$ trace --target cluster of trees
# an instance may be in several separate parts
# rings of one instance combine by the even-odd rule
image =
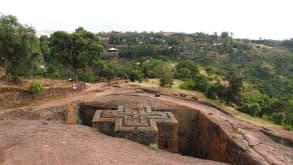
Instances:
[[[182,84],[181,88],[189,90],[197,90],[203,92],[208,98],[215,99],[220,99],[226,102],[227,104],[231,103],[238,104],[238,106],[241,102],[241,92],[243,85],[243,78],[237,74],[233,71],[232,71],[225,73],[225,81],[223,82],[219,81],[219,80],[215,82],[211,80],[208,76],[201,74],[197,74],[193,76]]]
[[[39,64],[43,61],[40,49],[39,44],[38,38],[35,36],[35,32],[33,28],[29,26],[23,25],[19,23],[16,17],[9,15],[8,16],[2,15],[0,18],[0,66],[6,69],[6,73],[4,78],[9,81],[19,82],[21,77],[28,77],[40,71]]]
[[[52,61],[51,64],[58,63],[64,64],[65,66],[69,66],[73,75],[73,81],[76,81],[78,76],[78,71],[87,69],[93,66],[96,61],[100,58],[103,48],[98,39],[96,35],[83,29],[84,28],[78,28],[74,32],[70,34],[63,31],[59,31],[55,32],[51,35],[49,43]]]
[[[292,99],[288,98],[272,98],[266,95],[259,92],[248,95],[247,95],[247,96],[243,97],[243,101],[242,106],[239,107],[239,110],[252,116],[254,116],[262,118],[266,118],[273,121],[277,124],[279,124],[283,125],[288,129],[292,129],[293,127],[293,103]]]
[[[123,49],[119,52],[119,56],[121,57],[130,58],[149,57],[155,57],[156,53],[154,46],[149,44],[137,44],[133,46],[129,46],[127,49]]]

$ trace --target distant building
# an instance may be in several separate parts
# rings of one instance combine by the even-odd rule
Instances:
[[[112,47],[108,49],[109,52],[114,53],[119,51],[119,49]]]

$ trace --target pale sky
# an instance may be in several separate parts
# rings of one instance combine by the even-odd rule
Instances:
[[[268,39],[286,39],[293,38],[293,0],[0,0],[0,13],[5,14],[11,14],[17,16],[21,23],[31,25],[38,31],[50,31],[59,30],[72,31],[82,25],[84,28],[93,32],[108,31],[152,31],[185,32],[189,33],[200,32],[204,32],[209,33],[227,31],[234,33],[234,37],[241,38],[250,38],[257,39],[260,37]]]

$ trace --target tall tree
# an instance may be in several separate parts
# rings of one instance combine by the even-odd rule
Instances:
[[[42,59],[41,52],[40,52],[38,40],[35,34],[35,30],[31,27],[20,24],[15,16],[9,15],[2,15],[0,18],[0,61],[1,61],[0,65],[6,69],[6,72],[5,76],[6,80],[15,82],[18,81],[18,76],[24,76],[31,75],[34,70],[38,69],[38,65]]]
[[[49,43],[50,43],[49,41],[49,37],[44,35],[45,36],[41,36],[39,40],[40,40],[40,48],[43,55],[44,61],[47,63],[52,63],[53,60],[50,52]]]
[[[73,75],[73,82],[77,81],[77,73],[78,69],[82,68],[89,65],[92,65],[94,61],[100,57],[101,53],[103,50],[103,48],[98,39],[93,33],[87,31],[82,28],[77,28],[74,33],[70,34],[66,32],[62,31],[58,31],[52,34],[51,39],[50,37],[51,52],[53,56],[60,60],[63,64],[67,65],[71,68]]]
[[[235,70],[231,70],[227,72],[227,77],[226,77],[229,82],[229,85],[226,92],[226,102],[228,103],[230,101],[235,102],[233,103],[239,104],[241,100],[241,96],[240,96],[243,85],[243,77],[239,74],[241,73],[236,73],[236,71]]]

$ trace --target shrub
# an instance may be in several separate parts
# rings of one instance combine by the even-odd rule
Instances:
[[[186,60],[184,61],[180,61],[176,66],[176,72],[175,77],[181,79],[187,78],[191,78],[195,76],[199,71],[199,69],[197,65],[194,61]]]
[[[129,74],[129,77],[130,81],[134,82],[136,80],[140,82],[142,82],[142,81],[144,77],[143,73],[141,72],[143,71],[138,70],[134,70],[130,72],[132,73]]]
[[[194,82],[194,86],[195,90],[198,90],[204,92],[208,89],[209,85],[209,82],[207,77],[203,75],[196,75],[193,80]]]
[[[30,87],[30,91],[37,94],[41,93],[45,90],[44,89],[41,83],[36,82],[32,82]]]
[[[160,65],[160,70],[158,71],[160,78],[160,86],[165,87],[171,87],[173,84],[173,72],[174,74],[172,67],[173,66],[171,66],[167,63],[163,64],[161,67]]]
[[[171,87],[173,84],[173,77],[171,76],[167,76],[165,75],[161,77],[160,80],[160,86],[163,87]]]
[[[96,81],[96,77],[93,72],[89,71],[84,71],[86,72],[79,72],[78,75],[78,79],[84,82],[92,82]]]
[[[286,114],[283,112],[276,112],[278,113],[274,113],[271,115],[271,119],[274,123],[279,124],[283,124],[286,118]]]
[[[244,113],[248,114],[252,116],[256,116],[260,113],[261,109],[260,105],[257,103],[248,103],[246,104],[245,104],[239,108],[239,112],[240,111]]]
[[[211,85],[206,91],[205,93],[206,97],[210,98],[211,99],[216,99],[217,98],[217,94],[216,87],[213,85]]]
[[[175,74],[175,77],[181,79],[187,78],[191,78],[192,76],[191,71],[187,68],[181,68],[177,70]]]
[[[190,80],[186,81],[182,84],[180,86],[181,89],[190,90],[194,90],[195,88],[194,82]]]

